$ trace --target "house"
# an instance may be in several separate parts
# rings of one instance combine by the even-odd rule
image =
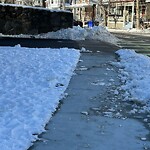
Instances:
[[[137,22],[140,22],[141,18],[144,22],[147,21],[149,17],[148,18],[150,11],[150,7],[147,7],[150,5],[144,0],[113,0],[109,0],[109,4],[107,6],[107,16],[106,20],[107,22],[107,26],[110,28],[129,29],[132,28],[137,27]],[[138,6],[137,4],[138,1]]]
[[[83,27],[88,21],[94,21],[96,16],[96,4],[92,2],[90,1],[92,0],[72,0],[72,2],[71,4],[68,8],[73,12],[73,16],[75,20],[80,21],[84,22],[83,23]]]
[[[146,0],[146,7],[147,5],[146,10],[146,15],[145,13],[146,16],[146,20],[150,22],[150,0]]]
[[[133,27],[136,20],[135,21],[136,16],[135,11],[135,4],[134,0],[111,0],[109,4],[108,13],[107,18],[108,16],[107,21],[108,25],[106,25],[110,28],[115,28],[124,29],[122,28],[126,29],[131,28]]]
[[[61,0],[46,0],[46,7],[50,9],[62,9],[63,5],[63,1]]]

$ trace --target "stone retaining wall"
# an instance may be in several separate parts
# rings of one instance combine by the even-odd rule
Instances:
[[[52,11],[48,9],[42,8],[27,7],[23,7],[15,5],[4,5],[0,4],[0,33],[7,34],[13,34],[11,35],[18,34],[37,34],[44,33],[52,31],[56,31],[60,29],[65,28],[72,27],[73,25],[73,14],[69,12],[65,11]]]

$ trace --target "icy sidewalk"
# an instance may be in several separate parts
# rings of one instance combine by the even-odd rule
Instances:
[[[54,115],[52,119],[46,128],[47,132],[39,136],[40,140],[33,145],[30,150],[81,150],[87,149],[98,150],[137,150],[148,149],[150,145],[149,141],[147,136],[149,132],[142,123],[137,121],[133,119],[129,119],[126,113],[127,109],[129,109],[125,103],[121,102],[121,95],[120,98],[116,92],[116,88],[120,85],[116,68],[109,63],[116,61],[116,57],[114,52],[118,48],[113,46],[105,43],[93,41],[85,41],[83,42],[79,42],[80,46],[90,50],[88,53],[85,52],[81,54],[80,63],[79,61],[78,66],[76,69],[76,74],[72,78],[69,86],[66,92],[69,95],[61,102],[63,103],[60,108],[58,112]]]

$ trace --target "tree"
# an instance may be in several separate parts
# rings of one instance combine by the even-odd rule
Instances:
[[[42,6],[45,7],[46,7],[45,2],[45,0],[42,0]]]
[[[140,27],[140,15],[139,4],[139,0],[136,0],[136,28],[139,29]]]
[[[107,5],[105,6],[103,2],[103,0],[98,0],[98,5],[101,10],[103,13],[104,25],[107,26],[107,20],[108,10],[108,6]]]

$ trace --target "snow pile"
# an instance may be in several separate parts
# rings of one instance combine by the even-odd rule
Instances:
[[[54,111],[55,111],[60,99],[63,97],[65,89],[68,87],[69,81],[79,59],[80,54],[78,50],[65,48],[61,49],[57,49],[43,48],[39,49],[33,48],[22,48],[18,46],[16,47],[0,47],[0,111],[0,150],[23,150],[27,148],[32,145],[32,141],[37,139],[37,134],[43,132],[45,124],[48,122]]]
[[[105,27],[101,26],[95,26],[92,28],[82,28],[78,26],[74,26],[73,28],[63,29],[59,30],[55,32],[50,32],[37,35],[21,35],[23,34],[17,35],[6,35],[0,34],[1,37],[5,36],[12,37],[33,38],[56,39],[62,39],[79,40],[85,40],[89,39],[100,40],[106,42],[108,42],[116,45],[118,40],[118,39],[107,30],[106,29]]]
[[[116,44],[118,40],[115,36],[113,36],[108,30],[107,31],[105,27],[101,26],[95,26],[91,28],[82,28],[78,26],[74,26],[73,28],[64,29],[54,32],[50,32],[46,34],[42,34],[35,37],[42,38],[46,38],[63,39],[80,40],[85,40],[90,39],[99,40],[112,43],[112,44]]]
[[[44,34],[40,34],[34,37],[39,38],[45,38],[60,39],[64,39],[79,40],[85,40],[86,35],[87,37],[87,32],[85,32],[85,29],[77,26],[78,27],[74,26],[76,27],[66,29],[62,29],[55,32],[49,32]]]
[[[141,54],[137,54],[134,50],[121,49],[116,52],[118,54],[120,58],[120,63],[119,61],[116,65],[121,69],[119,69],[121,74],[120,78],[123,83],[121,90],[125,91],[125,100],[131,100],[145,105],[149,107],[148,109],[150,110],[150,70],[150,58]]]

